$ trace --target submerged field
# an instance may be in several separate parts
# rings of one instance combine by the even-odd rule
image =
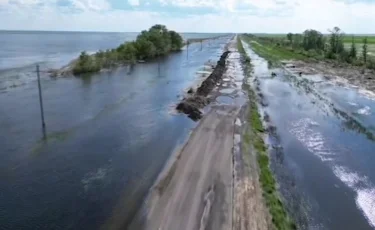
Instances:
[[[375,202],[375,174],[373,150],[375,146],[373,135],[375,118],[374,113],[375,108],[373,92],[367,91],[360,87],[360,82],[354,82],[363,76],[352,71],[353,67],[338,66],[303,61],[302,57],[295,53],[282,48],[260,43],[248,37],[243,37],[247,44],[244,48],[251,60],[253,68],[253,76],[257,79],[251,82],[260,99],[260,106],[270,138],[267,143],[271,150],[270,159],[272,168],[276,176],[280,192],[285,200],[285,205],[300,229],[372,229],[375,225],[375,217],[372,206]],[[342,78],[347,79],[357,87],[350,84]],[[279,63],[279,65],[269,65],[274,63]],[[336,211],[339,206],[340,212]]]
[[[375,43],[371,43],[369,44],[368,45],[368,55],[375,56]],[[357,49],[358,55],[361,55],[361,52],[363,44],[362,42],[358,42],[360,43],[356,43],[356,47]],[[351,46],[351,42],[345,42],[344,44],[346,49],[349,50]]]

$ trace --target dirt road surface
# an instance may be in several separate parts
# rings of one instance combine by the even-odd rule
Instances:
[[[146,229],[227,229],[231,229],[232,221],[232,151],[233,143],[234,123],[237,110],[235,106],[226,106],[219,109],[212,109],[203,119],[193,133],[185,146],[180,153],[177,160],[153,192],[146,225]]]
[[[227,68],[220,86],[214,90],[213,95],[219,96],[223,88],[227,88],[224,92],[231,92],[225,96],[234,99],[229,103],[217,103],[211,106],[209,111],[199,123],[182,149],[176,153],[170,160],[154,186],[151,190],[139,225],[135,229],[158,230],[222,230],[241,229],[262,230],[269,229],[269,215],[264,205],[258,180],[258,171],[256,155],[243,151],[241,141],[244,130],[248,125],[246,121],[246,104],[247,94],[241,89],[244,76],[240,61],[240,56],[237,50],[236,37],[229,45],[230,54],[227,59]]]

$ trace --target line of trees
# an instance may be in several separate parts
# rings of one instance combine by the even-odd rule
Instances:
[[[346,51],[344,44],[344,38],[345,34],[339,27],[335,27],[329,30],[330,34],[328,37],[324,35],[318,31],[314,30],[306,30],[301,34],[296,34],[288,33],[286,36],[286,43],[280,43],[284,45],[289,46],[293,49],[302,49],[306,55],[315,57],[319,55],[324,55],[325,58],[332,59],[336,59],[347,62],[352,64],[361,65],[363,64],[369,68],[375,69],[375,62],[373,59],[369,59],[368,55],[367,38],[364,38],[363,43],[361,56],[358,55],[357,49],[354,37],[353,35],[350,49]]]
[[[183,38],[176,32],[168,29],[163,25],[153,25],[148,31],[144,30],[137,37],[135,41],[125,43],[114,49],[98,52],[93,55],[89,55],[85,52],[82,52],[78,59],[73,66],[73,74],[77,75],[85,73],[92,73],[97,72],[103,69],[124,64],[133,64],[138,60],[148,60],[166,55],[171,52],[180,51],[183,46]]]

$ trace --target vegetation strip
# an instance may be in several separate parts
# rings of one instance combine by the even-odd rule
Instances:
[[[252,144],[257,152],[258,157],[257,157],[260,170],[259,180],[262,186],[263,192],[263,197],[265,198],[266,204],[270,212],[274,226],[279,230],[285,230],[296,229],[296,226],[287,213],[279,197],[276,187],[276,181],[273,176],[270,167],[270,163],[267,149],[262,136],[264,129],[258,109],[257,105],[255,92],[254,92],[249,85],[248,90],[249,101],[250,105],[248,119],[251,128],[246,133],[244,137],[246,143]],[[245,76],[249,77],[251,66],[250,60],[243,47],[240,37],[238,37],[238,49],[241,54],[241,57],[244,67]]]
[[[60,70],[61,74],[67,74],[64,72],[72,73],[76,75],[99,72],[100,70],[128,64],[133,64],[137,61],[145,61],[164,56],[172,52],[180,51],[184,44],[181,35],[174,31],[168,29],[163,25],[153,25],[148,31],[144,30],[137,36],[136,41],[126,42],[117,47],[117,48],[104,51],[99,51],[91,56],[85,52],[82,52],[78,59],[72,62],[68,67]]]
[[[260,56],[264,57],[272,62],[284,59],[292,59],[305,60],[309,59],[322,60],[332,60],[366,68],[375,70],[375,58],[369,54],[371,54],[369,47],[369,45],[374,44],[375,40],[375,37],[357,36],[347,36],[338,26],[330,30],[330,35],[324,35],[318,31],[312,29],[306,30],[300,34],[295,34],[289,33],[283,36],[256,36],[248,34],[243,37],[248,40],[252,40],[254,49]],[[359,50],[357,45],[361,46]],[[349,44],[346,48],[345,44]]]

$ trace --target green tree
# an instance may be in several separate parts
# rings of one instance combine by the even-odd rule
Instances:
[[[94,58],[93,57],[89,55],[88,55],[85,51],[81,53],[80,56],[77,61],[73,68],[73,73],[76,74],[87,73],[96,72],[100,70],[100,66],[96,63]]]
[[[153,43],[145,38],[143,37],[141,37],[136,40],[137,57],[141,60],[149,59],[155,57],[156,53],[156,49]]]
[[[177,51],[181,49],[183,45],[183,39],[179,34],[174,31],[168,31],[166,27],[158,24],[153,26],[147,31],[142,31],[138,36],[136,42],[136,46],[138,50],[138,57],[142,59],[153,58],[153,57],[162,56],[172,51]]]
[[[96,72],[103,68],[107,68],[121,64],[128,63],[133,63],[138,59],[144,60],[165,55],[172,51],[177,51],[181,49],[183,45],[183,40],[181,36],[174,31],[169,31],[166,26],[157,24],[153,26],[148,30],[142,31],[137,37],[136,41],[132,42],[127,42],[114,49],[98,52],[94,55],[88,55],[87,53],[83,52],[73,66],[73,73],[78,74],[92,72]]]
[[[150,32],[149,30],[148,38],[150,42],[152,42],[156,50],[155,54],[158,56],[164,55],[166,54],[168,50],[166,44],[166,43],[163,39],[163,35],[160,33],[163,33],[156,30],[151,30]]]
[[[303,36],[300,34],[294,34],[293,37],[293,42],[292,47],[297,48],[297,47],[301,47],[301,46],[303,42]]]
[[[137,50],[135,44],[135,42],[127,42],[127,43],[120,45],[120,46],[117,50],[119,53],[120,58],[122,61],[134,63],[136,61],[137,55]]]
[[[165,26],[161,25],[153,25],[149,30],[148,34],[148,38],[154,45],[156,49],[156,56],[162,56],[168,53],[171,49],[171,39],[169,35],[168,31]]]
[[[324,48],[324,41],[323,34],[315,30],[305,30],[303,34],[303,46],[305,50],[315,49],[316,50],[323,50]]]
[[[339,27],[335,27],[331,30],[328,31],[331,33],[329,41],[330,45],[330,52],[334,54],[338,54],[342,52],[344,50],[343,39],[344,34]]]
[[[367,59],[368,47],[367,42],[367,38],[366,36],[363,40],[362,52],[363,58],[365,64],[367,63]]]
[[[355,59],[356,59],[357,55],[357,51],[356,46],[354,40],[354,36],[352,36],[352,41],[350,50],[349,54],[350,58]]]
[[[181,50],[181,49],[183,46],[183,40],[181,36],[181,35],[174,31],[169,31],[169,35],[171,39],[171,50],[173,51],[177,51]]]
[[[293,42],[293,34],[292,33],[288,33],[287,36],[288,41],[289,39],[290,44],[294,43]]]

